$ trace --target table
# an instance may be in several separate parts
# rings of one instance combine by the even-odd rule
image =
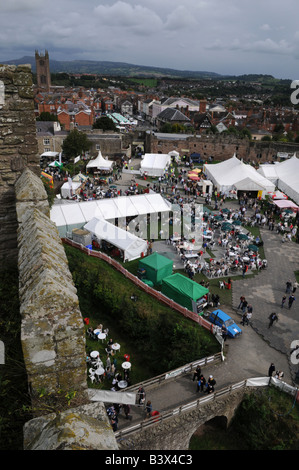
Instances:
[[[126,388],[128,385],[127,381],[123,380],[122,380],[118,382],[118,387],[122,389],[122,388]]]
[[[116,343],[113,343],[111,347],[114,351],[120,350],[120,344]]]
[[[99,340],[100,338],[102,341],[103,343],[103,341],[106,337],[106,334],[104,333],[100,333],[97,335]]]
[[[97,351],[93,351],[90,353],[90,357],[95,358],[99,357],[99,352]]]
[[[99,375],[103,375],[105,371],[103,368],[99,367],[99,368],[95,370],[95,374]]]
[[[93,333],[96,335],[97,335],[102,332],[101,331],[100,329],[95,329]]]
[[[122,368],[125,369],[130,369],[131,367],[131,363],[127,361],[126,361],[122,363]]]
[[[198,254],[196,253],[187,253],[183,255],[188,259],[195,258],[199,257],[198,256]]]

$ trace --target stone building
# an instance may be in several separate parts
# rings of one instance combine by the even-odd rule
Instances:
[[[195,152],[201,154],[203,160],[223,161],[230,158],[234,155],[245,162],[250,162],[255,164],[276,161],[278,152],[284,152],[289,154],[293,154],[299,151],[299,144],[294,143],[253,141],[246,138],[239,139],[231,135],[226,135],[220,134],[216,135],[184,134],[166,134],[148,131],[145,136],[145,152],[150,153],[168,153],[173,150],[178,151],[181,156],[185,155],[188,156]]]
[[[49,55],[47,50],[46,49],[45,54],[40,54],[36,49],[35,54],[36,67],[37,83],[37,87],[42,90],[49,91],[51,86],[50,64],[49,63]]]

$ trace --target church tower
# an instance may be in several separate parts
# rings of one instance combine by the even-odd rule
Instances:
[[[36,70],[37,78],[37,84],[38,88],[45,91],[49,91],[51,86],[50,66],[49,65],[49,55],[47,50],[46,50],[44,56],[43,54],[39,54],[38,51],[35,51]]]

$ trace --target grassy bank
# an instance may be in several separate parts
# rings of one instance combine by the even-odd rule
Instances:
[[[65,246],[70,268],[78,293],[82,315],[89,318],[91,326],[95,327],[99,324],[109,328],[109,337],[121,345],[121,356],[125,353],[130,355],[133,366],[134,383],[162,373],[198,359],[219,352],[219,344],[209,332],[194,322],[156,300],[137,287],[120,273],[102,260],[90,257],[71,247]],[[94,348],[94,344],[88,344],[88,348]],[[132,296],[136,297],[137,301],[131,300]],[[98,343],[100,348],[102,343]]]

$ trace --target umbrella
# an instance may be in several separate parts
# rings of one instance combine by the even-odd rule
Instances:
[[[229,212],[229,209],[228,208],[224,208],[223,210],[222,208],[222,212],[227,213]]]
[[[199,177],[196,175],[189,176],[188,174],[188,178],[194,181],[200,181],[201,180],[200,177]]]
[[[255,245],[249,245],[248,248],[249,249],[252,251],[258,251],[258,247]]]
[[[217,220],[222,220],[223,218],[223,216],[219,215],[218,215],[214,217],[216,221]]]
[[[221,230],[226,231],[230,231],[231,230],[231,226],[225,225],[224,224],[221,226]]]
[[[237,237],[242,240],[248,240],[249,239],[247,235],[243,234],[238,234]]]
[[[285,212],[287,214],[289,214],[293,212],[292,210],[288,209],[287,209],[282,212]]]
[[[237,226],[242,225],[242,222],[239,220],[235,220],[234,222],[233,220],[233,225],[239,225]]]
[[[113,185],[111,185],[110,188],[117,188],[117,186]]]

